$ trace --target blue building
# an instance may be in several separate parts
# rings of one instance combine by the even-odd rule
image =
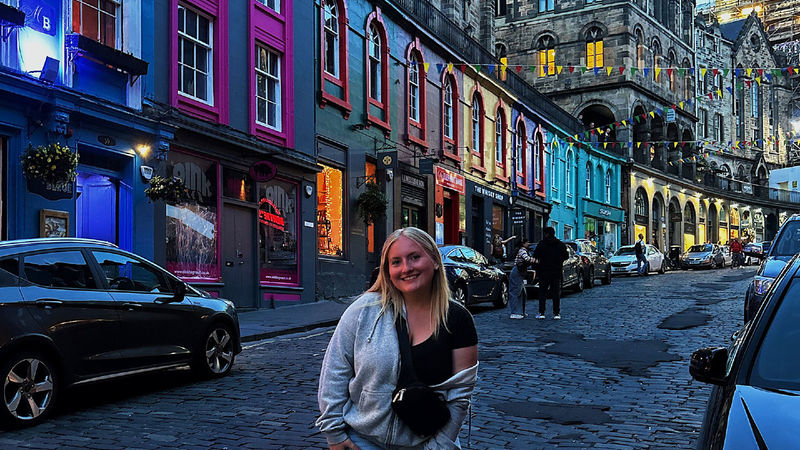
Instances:
[[[604,150],[601,145],[585,147],[578,155],[576,162],[579,200],[577,202],[577,237],[590,239],[594,241],[599,249],[604,250],[607,255],[615,251],[622,243],[621,238],[622,228],[625,224],[625,213],[621,203],[621,188],[622,165],[625,161],[623,157]]]
[[[145,18],[152,17],[152,2],[109,3],[109,8],[102,10],[89,8],[89,2],[50,0],[9,0],[0,5],[0,133],[2,176],[0,238],[9,239],[45,236],[71,236],[102,239],[149,257],[153,257],[153,204],[144,196],[149,170],[163,155],[163,143],[172,138],[172,128],[142,115],[142,84],[149,67],[142,57],[142,37],[136,32]],[[29,147],[36,148],[55,144],[65,145],[80,156],[76,181],[66,186],[56,187],[44,180],[23,176],[20,157]]]

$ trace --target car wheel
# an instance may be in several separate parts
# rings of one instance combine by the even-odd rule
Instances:
[[[498,308],[503,308],[507,306],[509,299],[509,289],[507,280],[502,280],[500,286],[500,292],[497,299],[494,302],[494,306]]]
[[[197,353],[193,368],[197,373],[204,377],[208,377],[212,378],[225,376],[229,373],[233,365],[235,356],[234,353],[233,336],[229,326],[219,323],[211,326],[204,336],[202,347]]]
[[[589,289],[593,288],[594,284],[594,276],[595,272],[593,267],[590,267],[588,271],[588,275],[585,280],[584,283],[586,289]]]
[[[53,412],[60,393],[60,379],[55,364],[45,354],[35,351],[24,351],[5,360],[2,366],[2,394],[3,406],[0,415],[2,421],[14,427],[35,425],[45,420]]]
[[[607,285],[611,284],[612,278],[611,268],[609,267],[606,271],[606,276],[603,278],[602,283],[602,284]]]
[[[711,264],[710,268],[712,269],[716,269],[717,267],[716,261],[713,258],[711,261]]]
[[[577,281],[574,288],[576,293],[577,292],[582,292],[584,289],[584,277],[579,275],[577,278]]]
[[[458,284],[456,288],[453,293],[453,297],[455,301],[463,306],[467,307],[467,299],[466,290],[462,284]]]

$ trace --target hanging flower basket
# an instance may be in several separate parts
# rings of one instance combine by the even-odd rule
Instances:
[[[56,190],[64,190],[74,182],[77,176],[78,154],[67,147],[58,143],[34,147],[30,146],[22,155],[20,159],[24,176],[29,180],[43,183],[49,188]]]
[[[356,211],[359,217],[363,220],[366,225],[374,224],[378,220],[385,216],[388,203],[388,199],[377,183],[366,183],[366,190],[360,194],[356,200]]]
[[[150,181],[150,186],[145,191],[145,195],[153,201],[162,200],[175,204],[183,202],[189,198],[189,191],[186,187],[181,179],[176,177],[167,178],[158,176],[154,176]]]

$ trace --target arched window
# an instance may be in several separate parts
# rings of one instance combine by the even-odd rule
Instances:
[[[635,31],[636,57],[636,67],[640,70],[644,68],[645,64],[645,42],[643,32],[639,27]]]
[[[550,158],[550,169],[551,187],[553,191],[557,191],[558,187],[558,183],[557,160],[557,156],[555,152],[552,152]]]
[[[420,63],[415,54],[412,54],[409,71],[408,89],[409,95],[409,118],[415,122],[419,122],[421,117],[420,112]]]
[[[516,155],[516,172],[515,176],[521,177],[522,181],[520,184],[524,187],[527,187],[526,168],[527,170],[527,135],[524,120],[521,116],[517,122],[517,131],[515,151]]]
[[[592,186],[592,171],[593,169],[591,163],[587,162],[586,166],[585,185],[585,195],[587,198],[591,198]]]
[[[502,58],[507,56],[507,49],[505,45],[501,43],[497,43],[495,46],[495,54],[498,60]]]
[[[662,67],[662,59],[663,57],[660,42],[658,39],[653,39],[652,44],[653,60],[652,58],[653,68]],[[654,81],[660,81],[658,77]],[[655,75],[655,70],[654,73]]]
[[[506,125],[504,112],[502,108],[498,108],[495,121],[495,161],[497,166],[503,168],[502,173],[505,177],[505,150],[506,146],[505,133]]]
[[[444,136],[449,139],[454,139],[454,127],[453,104],[453,90],[449,78],[446,78],[443,86],[444,98],[443,105],[444,103]]]
[[[425,62],[421,44],[418,38],[409,44],[406,51],[407,71],[407,106],[406,137],[407,140],[424,148],[428,147],[426,126],[427,122],[426,96],[427,74],[425,68]]]
[[[676,77],[674,66],[676,63],[676,56],[674,51],[670,50],[668,55],[668,59],[666,63],[669,73],[669,88],[671,92],[675,92],[677,88]]]
[[[572,195],[572,187],[574,184],[574,171],[572,166],[573,164],[573,156],[571,151],[567,152],[565,167],[565,179],[566,185],[565,189],[567,197],[567,201],[571,203]]]
[[[611,204],[612,190],[612,173],[610,169],[606,171],[605,178],[605,200],[606,204]]]
[[[693,79],[689,72],[689,68],[692,66],[688,59],[685,58],[682,62],[680,67],[684,69],[684,74],[683,85],[684,89],[683,96],[685,98],[690,98],[694,96],[694,92]]]
[[[345,116],[349,115],[351,108],[349,101],[347,33],[347,15],[344,0],[322,0],[322,7],[320,11],[320,53],[322,57],[320,63],[321,87],[322,97],[320,102],[323,107],[329,103],[341,108],[345,111]]]
[[[634,212],[635,216],[639,216],[645,218],[643,223],[647,223],[646,218],[648,215],[648,201],[645,193],[641,188],[636,191],[635,198]]]
[[[367,46],[365,58],[367,62],[366,70],[367,96],[367,120],[385,130],[391,130],[389,102],[389,70],[388,65],[389,57],[387,33],[378,10],[367,16],[366,28]]]
[[[482,100],[479,94],[477,92],[473,95],[473,99],[471,109],[472,120],[471,133],[471,149],[478,159],[478,163],[474,165],[483,167],[484,152],[483,151],[483,121],[484,113]]]
[[[752,83],[750,92],[751,110],[751,115],[753,118],[757,118],[760,116],[759,93],[759,87],[757,83]]]
[[[540,38],[537,44],[539,68],[539,76],[542,77],[556,74],[555,60],[555,40],[553,36],[547,35]]]
[[[604,59],[603,55],[604,51],[603,40],[603,34],[601,29],[597,27],[591,27],[586,34],[586,63],[588,68],[602,68],[604,65]]]
[[[541,159],[543,144],[542,134],[535,131],[533,144],[534,146],[534,168],[535,180],[537,183],[541,183],[542,173],[541,163]]]

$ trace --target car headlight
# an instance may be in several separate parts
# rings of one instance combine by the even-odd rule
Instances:
[[[756,295],[764,295],[769,289],[774,282],[774,278],[768,277],[758,276],[754,276],[754,291]]]

